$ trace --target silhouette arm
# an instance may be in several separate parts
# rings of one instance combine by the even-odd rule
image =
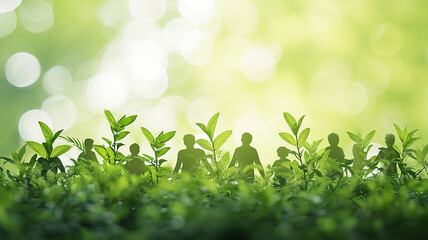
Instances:
[[[175,167],[173,171],[173,173],[178,173],[179,170],[182,164],[182,161],[180,152],[179,151],[177,158],[176,166]]]
[[[231,167],[234,167],[236,165],[237,157],[236,159],[237,151],[236,149],[233,155],[232,159],[229,165],[229,169]]]
[[[259,156],[256,150],[255,152],[255,164],[260,166],[259,170],[258,168],[260,174],[261,174],[262,177],[265,177],[263,166],[261,163]]]

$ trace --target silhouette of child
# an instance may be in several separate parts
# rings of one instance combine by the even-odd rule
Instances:
[[[291,162],[287,157],[290,151],[290,150],[285,147],[279,147],[277,150],[277,154],[280,159],[279,159],[274,162],[272,166],[272,170],[275,174],[275,179],[278,180],[280,187],[285,186],[286,182],[285,174],[286,176],[286,174],[291,172],[291,166],[284,166],[288,164],[286,163],[291,163]]]
[[[145,163],[144,162],[138,154],[139,154],[140,150],[140,148],[138,144],[135,143],[130,146],[130,150],[132,158],[132,160],[131,160],[126,163],[126,167],[129,173],[135,175],[140,175],[144,173],[146,169]]]
[[[384,172],[386,176],[392,176],[397,175],[397,165],[394,161],[395,159],[400,158],[400,154],[393,148],[393,146],[395,142],[395,136],[392,134],[387,134],[385,137],[385,142],[387,146],[386,148],[380,148],[380,151],[376,159],[379,160],[385,160],[387,161]]]
[[[330,146],[325,149],[330,151],[329,156],[332,159],[338,162],[339,163],[343,163],[345,158],[344,152],[343,149],[338,146],[339,142],[339,135],[336,133],[330,133],[328,136],[328,141],[330,145]],[[342,176],[342,172],[340,171],[334,170],[328,175],[333,178],[338,178]]]
[[[84,142],[85,152],[82,152],[79,156],[78,158],[81,158],[98,163],[98,161],[96,155],[94,151],[92,151],[94,140],[89,138],[86,138]]]
[[[252,165],[256,165],[260,166],[259,172],[264,178],[264,172],[263,167],[261,163],[256,149],[249,145],[252,141],[252,135],[246,132],[242,136],[241,141],[243,146],[236,148],[232,158],[232,160],[229,167],[235,166],[238,162],[238,167],[242,172],[248,166]],[[254,170],[252,167],[250,170],[246,170],[244,174],[244,178],[246,182],[250,183],[254,183]]]
[[[202,161],[205,157],[205,153],[204,151],[200,149],[194,148],[195,143],[195,139],[194,135],[190,134],[186,134],[183,138],[184,144],[186,147],[186,149],[180,150],[178,153],[176,166],[175,167],[173,173],[178,173],[181,167],[181,171],[193,175],[195,174],[197,170],[200,165],[201,159]]]

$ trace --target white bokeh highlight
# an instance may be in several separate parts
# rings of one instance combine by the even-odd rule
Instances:
[[[51,68],[44,74],[43,81],[43,86],[46,91],[54,95],[57,94],[63,93],[70,89],[72,86],[72,78],[71,74],[69,70],[63,66],[59,65],[58,65]]]
[[[128,5],[130,14],[135,18],[140,20],[147,21],[156,21],[160,19],[165,13],[166,7],[166,1],[164,0],[129,0]]]
[[[12,11],[18,7],[21,4],[22,0],[1,0],[0,3],[0,13],[4,13]]]
[[[52,121],[49,115],[45,112],[37,109],[33,109],[26,112],[22,115],[19,121],[18,126],[19,133],[22,139],[26,141],[33,141],[40,142],[44,141],[43,133],[42,132],[38,123],[38,121],[42,121],[52,129]]]
[[[48,98],[44,101],[42,105],[41,110],[47,113],[50,117],[52,121],[53,127],[56,129],[62,129],[66,130],[73,126],[76,120],[77,116],[77,109],[73,101],[67,97],[60,95],[56,95]]]
[[[40,33],[48,30],[52,27],[54,19],[52,8],[48,3],[42,0],[25,0],[19,9],[19,19],[24,28],[33,33]]]
[[[5,67],[5,71],[6,79],[13,85],[17,87],[26,87],[31,85],[35,83],[38,79],[40,75],[40,64],[37,58],[31,54],[24,52],[20,52],[11,56],[8,60]]]
[[[6,37],[7,36],[14,32],[15,29],[17,24],[17,19],[16,15],[14,11],[10,11],[12,12],[0,13],[0,38]]]

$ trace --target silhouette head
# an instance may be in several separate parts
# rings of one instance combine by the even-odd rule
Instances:
[[[330,133],[328,136],[328,141],[331,146],[337,146],[339,143],[339,135],[336,133]]]
[[[85,149],[89,150],[92,149],[94,141],[93,139],[87,138],[87,140],[86,138],[84,142],[85,148]]]
[[[395,142],[395,136],[392,134],[387,134],[385,137],[385,142],[388,147],[390,146],[394,146],[393,145]]]
[[[280,157],[282,159],[287,157],[290,151],[290,150],[285,147],[280,147],[277,149],[277,153],[278,157]]]
[[[252,141],[252,135],[250,133],[246,132],[242,135],[241,140],[243,145],[250,145],[250,144]]]
[[[195,143],[195,136],[191,134],[186,134],[183,138],[184,143],[187,148],[193,148]]]
[[[132,144],[130,147],[130,151],[133,156],[137,156],[140,151],[140,148],[138,144],[136,143]]]

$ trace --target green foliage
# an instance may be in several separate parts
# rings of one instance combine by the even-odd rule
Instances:
[[[141,127],[142,132],[150,144],[152,151],[153,149],[154,156],[149,156],[151,155],[144,154],[145,158],[153,167],[155,171],[155,181],[153,178],[153,174],[150,175],[152,184],[159,183],[159,179],[162,175],[161,174],[161,168],[163,163],[167,162],[167,159],[160,158],[167,153],[170,149],[170,147],[165,147],[166,143],[175,136],[176,131],[165,132],[167,133],[161,132],[155,138],[153,135],[147,128]]]
[[[113,140],[103,137],[102,139],[106,142],[107,146],[101,145],[94,145],[94,148],[98,154],[102,157],[105,164],[116,164],[124,161],[125,157],[119,150],[124,144],[119,142],[121,140],[125,138],[130,132],[128,131],[124,131],[126,127],[135,121],[138,115],[134,115],[127,117],[125,115],[120,118],[117,121],[109,110],[105,110],[104,113],[106,118],[109,123],[111,132],[113,136]]]

